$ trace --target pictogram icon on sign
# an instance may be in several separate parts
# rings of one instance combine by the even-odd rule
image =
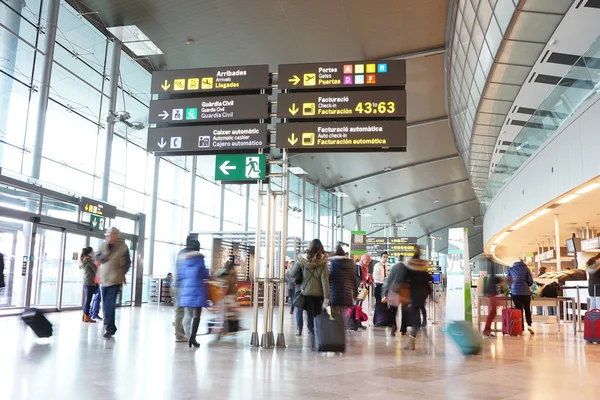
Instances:
[[[303,82],[304,86],[315,86],[316,84],[316,74],[314,73],[305,73]]]
[[[188,90],[197,90],[199,87],[199,79],[197,78],[189,78],[188,81]]]
[[[186,84],[186,79],[175,79],[174,82],[174,90],[179,91],[185,90]]]
[[[213,78],[211,77],[205,77],[207,78],[202,78],[201,87],[203,89],[213,89]]]
[[[172,112],[172,120],[183,120],[183,109],[173,109]]]

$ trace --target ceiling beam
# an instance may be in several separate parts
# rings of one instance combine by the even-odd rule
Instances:
[[[450,224],[446,226],[433,230],[426,234],[419,237],[418,236],[418,240],[424,238],[433,233],[452,227],[456,225],[471,221],[471,218],[468,218],[468,219],[456,222],[457,223]],[[475,218],[477,217],[479,216],[475,216]]]
[[[421,189],[416,190],[411,192],[396,196],[369,204],[358,207],[358,209],[363,209],[379,205],[388,202],[396,200],[416,194],[431,190],[453,185],[469,182],[469,178],[463,179],[432,186]],[[352,214],[356,212],[357,208],[354,209],[354,210],[344,213],[344,216]]]
[[[397,224],[399,224],[407,222],[414,219],[419,218],[425,215],[437,212],[453,207],[470,202],[477,201],[477,198],[470,198],[472,199],[465,200],[451,204],[431,210],[415,215],[413,215],[409,217],[395,222]],[[369,233],[370,234],[376,233],[384,229],[385,228],[381,228],[376,230]]]
[[[360,181],[369,179],[387,174],[404,170],[409,169],[415,167],[427,165],[443,161],[451,160],[460,158],[458,154],[454,154],[445,156],[409,164],[404,165],[392,168],[391,169],[378,172],[357,177],[357,178],[350,179],[325,188],[327,190],[334,189],[346,185],[355,183]]]
[[[420,50],[415,52],[405,53],[388,57],[382,59],[384,60],[400,60],[405,59],[403,60],[435,55],[438,54],[443,54],[446,50],[444,46],[438,47]]]

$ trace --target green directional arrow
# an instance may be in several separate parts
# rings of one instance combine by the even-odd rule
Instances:
[[[266,162],[265,154],[244,154],[242,155],[236,154],[234,155],[216,155],[215,174],[215,179],[221,181],[252,181],[265,180]]]

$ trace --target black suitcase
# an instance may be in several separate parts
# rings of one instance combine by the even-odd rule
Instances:
[[[53,334],[53,326],[48,320],[39,310],[32,308],[25,310],[22,315],[22,319],[34,332],[38,337],[43,338],[51,337]]]
[[[346,341],[344,319],[340,316],[331,316],[326,313],[319,315],[315,317],[315,340],[316,350],[319,352],[345,352],[346,346]]]

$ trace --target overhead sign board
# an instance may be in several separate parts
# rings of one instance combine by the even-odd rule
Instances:
[[[163,128],[148,128],[147,150],[156,153],[196,153],[200,154],[205,153],[234,152],[261,149],[267,147],[267,124],[253,124],[184,126]]]
[[[279,65],[278,72],[278,88],[283,89],[304,89],[327,88],[345,88],[365,86],[376,87],[402,86],[406,84],[406,60],[392,60],[394,61],[348,62],[318,63],[306,64],[289,64]]]
[[[357,151],[378,150],[405,150],[407,143],[407,125],[405,120],[375,121],[356,121],[346,122],[342,121],[304,122],[294,122],[277,125],[276,146],[280,148],[284,148],[306,152],[327,150],[336,151],[347,151],[353,149]]]
[[[592,251],[596,250],[600,248],[600,238],[597,237],[581,241],[581,251]]]
[[[158,71],[152,72],[151,90],[151,94],[172,93],[177,94],[222,91],[227,91],[261,89],[269,87],[269,76],[268,65],[254,65],[250,66],[219,67]]]
[[[112,219],[116,218],[116,214],[117,210],[116,207],[106,203],[100,201],[85,197],[81,197],[79,204],[79,212],[84,212],[95,215],[101,216]]]
[[[268,102],[266,94],[258,94],[256,95],[224,96],[176,99],[168,100],[154,100],[150,102],[150,110],[149,123],[153,124],[160,123],[179,124],[177,123],[193,123],[215,121],[251,120],[264,119],[268,118]]]
[[[376,243],[372,244],[367,244],[366,247],[367,252],[371,254],[379,255],[384,252],[388,251],[387,244],[385,243]]]
[[[387,90],[385,91],[357,91],[335,92],[321,92],[283,93],[278,95],[278,100],[277,116],[281,118],[309,118],[313,119],[320,118],[375,118],[406,117],[406,92],[402,90]]]
[[[388,243],[393,244],[417,244],[418,240],[417,237],[391,237],[389,238],[388,239]]]
[[[366,241],[367,245],[372,244],[386,244],[387,242],[387,237],[367,237]]]
[[[251,181],[264,180],[266,172],[266,158],[264,154],[245,154],[241,155],[231,154],[226,155],[217,155],[215,167],[215,180],[220,181]]]
[[[367,254],[366,241],[366,231],[351,231],[351,235],[350,254],[354,255]]]

